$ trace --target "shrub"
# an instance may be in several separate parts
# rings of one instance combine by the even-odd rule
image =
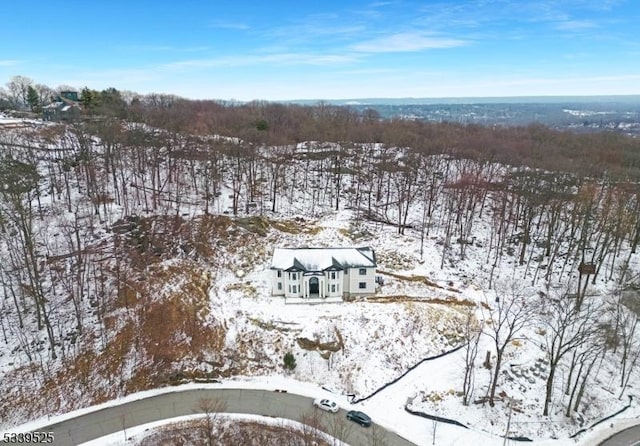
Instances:
[[[296,366],[296,361],[294,356],[291,352],[287,352],[284,356],[283,360],[285,369],[290,370],[294,370]]]

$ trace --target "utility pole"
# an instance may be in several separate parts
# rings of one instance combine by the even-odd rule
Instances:
[[[438,421],[434,420],[432,420],[432,445],[435,445],[436,436],[436,432],[438,425]]]

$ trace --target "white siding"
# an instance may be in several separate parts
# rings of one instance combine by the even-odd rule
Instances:
[[[285,297],[300,297],[302,293],[301,287],[302,283],[302,272],[283,272],[283,276],[285,276]],[[295,292],[293,291],[295,286]]]
[[[348,278],[348,289],[348,293],[353,294],[373,294],[375,291],[375,268],[350,268],[347,276]],[[365,288],[360,288],[359,285],[361,282],[365,284]],[[361,269],[365,271],[364,275],[359,274]]]
[[[325,271],[326,282],[325,289],[327,297],[339,297],[343,295],[344,288],[341,271]],[[332,279],[332,274],[335,274],[335,279]]]
[[[278,270],[272,270],[272,295],[277,296],[281,296],[285,295],[285,293],[284,276],[288,273],[282,272],[281,273],[281,277],[278,277]],[[279,291],[278,287],[278,283],[282,283],[282,287]]]
[[[371,267],[361,268],[365,270],[365,275],[360,275],[360,267],[356,268],[350,268],[344,271],[325,271],[324,277],[318,275],[320,289],[320,297],[342,297],[347,294],[356,295],[375,294],[375,268]],[[272,290],[272,296],[297,297],[295,298],[307,297],[309,284],[309,277],[304,276],[302,272],[291,272],[281,271],[281,277],[278,277],[278,270],[271,270]],[[364,289],[359,287],[359,283],[365,283]],[[332,279],[332,273],[335,273],[335,279]],[[278,289],[278,283],[281,283],[281,289]],[[292,291],[295,285],[295,293]]]
[[[349,269],[346,269],[343,273],[342,287],[341,289],[343,290],[343,294],[349,293],[350,287],[350,281],[351,273]]]
[[[297,272],[293,273],[291,272],[281,271],[281,277],[278,277],[278,270],[272,270],[272,296],[300,297],[302,294],[302,272]],[[282,283],[282,289],[278,290],[278,283]],[[296,292],[293,292],[293,286],[295,286]],[[293,280],[294,274],[296,278]]]

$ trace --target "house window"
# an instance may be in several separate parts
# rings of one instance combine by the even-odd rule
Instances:
[[[366,282],[359,282],[358,287],[359,285],[359,289],[366,289]]]
[[[344,272],[345,275],[348,275],[348,269],[345,269]]]
[[[283,271],[279,270],[277,272],[277,277],[280,278],[282,277],[282,272]]]
[[[277,288],[278,290],[282,290],[282,283],[280,282],[277,283]]]
[[[335,281],[336,277],[336,272],[331,272],[331,279],[334,279]]]
[[[292,293],[295,294],[297,293],[297,287],[298,286],[294,285],[292,287]]]
[[[292,280],[297,280],[297,273],[292,273]]]
[[[360,268],[359,271],[359,275],[366,275],[366,268]]]
[[[336,285],[331,285],[331,292],[334,293],[336,292]]]

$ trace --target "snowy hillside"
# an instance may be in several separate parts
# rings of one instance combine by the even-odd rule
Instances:
[[[640,383],[636,362],[640,354],[640,338],[637,332],[640,223],[640,189],[634,181],[537,170],[376,144],[305,143],[274,147],[247,145],[238,138],[198,137],[130,124],[112,123],[94,127],[39,126],[0,132],[0,184],[1,326],[0,373],[3,398],[0,408],[3,429],[48,414],[64,412],[145,390],[191,380],[253,376],[287,376],[362,399],[409,370],[423,359],[467,346],[419,368],[394,385],[403,390],[388,406],[403,413],[404,408],[454,419],[479,431],[541,439],[565,438],[626,405]],[[373,298],[317,305],[292,304],[271,296],[268,269],[272,248],[300,246],[372,246],[378,257],[378,273],[386,279]],[[293,352],[298,366],[290,373],[283,366],[283,355]],[[635,400],[627,413],[636,413]]]

